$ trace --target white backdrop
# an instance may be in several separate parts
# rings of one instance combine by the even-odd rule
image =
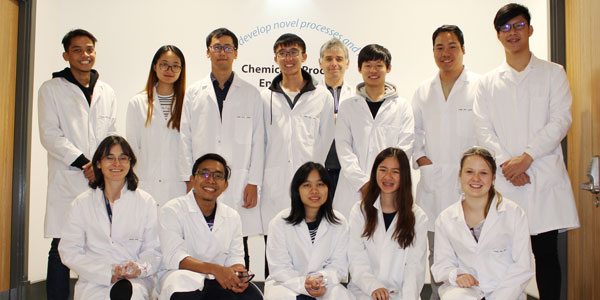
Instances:
[[[274,67],[272,44],[282,33],[291,32],[299,35],[306,41],[308,58],[305,65],[318,73],[318,52],[321,44],[333,36],[339,38],[350,47],[350,66],[346,78],[347,82],[358,83],[361,78],[357,70],[357,57],[360,47],[372,43],[382,44],[392,52],[392,70],[387,80],[397,85],[400,95],[409,99],[419,83],[438,71],[432,58],[432,46],[431,35],[436,28],[444,24],[456,24],[464,31],[466,54],[463,62],[472,71],[484,73],[504,62],[504,53],[491,23],[497,10],[509,1],[456,0],[452,1],[431,0],[413,1],[383,0],[362,1],[354,0],[243,0],[215,1],[105,0],[101,1],[54,0],[50,1],[37,1],[34,89],[31,171],[29,254],[29,279],[33,282],[45,279],[47,259],[50,241],[43,238],[43,224],[47,183],[46,152],[40,144],[37,123],[37,90],[44,81],[51,78],[51,73],[69,66],[62,58],[63,49],[60,42],[64,34],[71,29],[82,28],[91,32],[98,38],[96,67],[102,79],[114,88],[119,102],[117,128],[124,135],[127,101],[144,88],[153,54],[162,44],[176,44],[186,56],[188,85],[206,76],[210,70],[210,63],[206,56],[205,36],[216,27],[227,27],[238,35],[240,42],[238,59],[234,64],[234,71],[258,87],[277,74],[249,73],[250,67]],[[520,1],[530,9],[535,30],[530,43],[533,52],[541,59],[548,58],[549,31],[547,0]],[[255,273],[263,274],[258,267],[251,267]]]

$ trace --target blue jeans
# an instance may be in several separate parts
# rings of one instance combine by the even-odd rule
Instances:
[[[69,282],[70,278],[70,270],[62,262],[58,250],[59,238],[54,238],[51,243],[51,246],[48,257],[48,263],[46,285],[47,300],[67,300],[69,296],[70,290]]]

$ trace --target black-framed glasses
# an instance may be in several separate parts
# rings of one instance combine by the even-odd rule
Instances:
[[[289,50],[281,50],[277,52],[277,57],[279,58],[292,57],[292,58],[296,57],[300,54],[300,50],[295,48],[293,48]]]
[[[211,171],[203,169],[197,171],[196,174],[197,175],[201,177],[203,177],[207,179],[210,177],[211,177],[215,180],[224,180],[225,178],[225,174],[221,171]]]
[[[235,272],[238,277],[244,283],[250,282],[255,276],[256,275],[249,271],[242,272],[240,271],[237,271]]]
[[[160,63],[159,65],[159,69],[163,71],[166,71],[171,68],[172,72],[177,73],[181,72],[182,68],[182,66],[180,65],[170,65],[166,63]]]
[[[231,53],[235,51],[236,49],[234,46],[230,45],[224,45],[216,44],[208,47],[213,53],[220,53],[222,50],[227,53]]]
[[[121,155],[118,157],[113,156],[112,154],[105,157],[104,158],[107,162],[111,163],[111,164],[116,162],[118,160],[120,164],[125,164],[129,163],[131,159],[129,156],[125,155]]]
[[[522,30],[527,25],[525,21],[520,21],[522,22],[519,22],[511,24],[506,24],[499,27],[499,31],[504,32],[508,32],[513,28],[517,31]]]

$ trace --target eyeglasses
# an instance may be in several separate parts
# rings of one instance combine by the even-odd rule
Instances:
[[[502,32],[510,32],[512,27],[513,28],[517,31],[521,30],[526,26],[526,22],[525,21],[521,21],[513,24],[506,24],[499,27],[498,30]]]
[[[236,49],[234,46],[230,45],[224,45],[216,44],[208,47],[213,53],[220,53],[222,49],[225,53],[231,53],[235,51]]]
[[[244,272],[236,271],[235,274],[241,279],[243,283],[250,282],[255,276],[255,274],[254,274],[249,271]]]
[[[297,48],[293,48],[287,51],[285,50],[281,50],[277,52],[277,57],[279,58],[292,57],[292,58],[296,57],[300,54],[300,50],[296,49]]]
[[[171,69],[173,73],[178,73],[182,70],[182,66],[178,65],[170,65],[166,63],[160,63],[159,65],[159,69],[163,71],[168,71],[166,70]]]
[[[103,158],[111,164],[114,163],[115,163],[118,159],[119,163],[124,164],[129,163],[131,159],[129,156],[125,155],[120,155],[118,158],[113,155],[109,155]]]
[[[203,170],[198,170],[196,173],[197,176],[203,177],[207,179],[210,177],[211,177],[215,180],[223,180],[225,179],[225,175],[224,173],[220,171],[216,171],[212,172],[208,170]]]

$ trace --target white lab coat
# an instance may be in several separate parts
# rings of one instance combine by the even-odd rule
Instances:
[[[460,166],[460,160],[463,152],[476,144],[474,125],[473,104],[478,80],[480,76],[469,71],[465,67],[455,83],[447,99],[444,98],[439,73],[422,83],[417,89],[413,97],[412,106],[414,112],[415,132],[415,138],[413,154],[413,167],[420,170],[420,180],[417,186],[416,202],[426,213],[429,220],[428,231],[434,231],[435,220],[440,212],[455,202],[459,200],[460,190],[460,185],[457,179]],[[431,165],[418,167],[416,160],[424,156],[428,157],[432,161]]]
[[[178,130],[166,126],[168,122],[165,118],[155,89],[154,90],[153,112],[151,122],[146,126],[148,106],[148,95],[144,92],[136,95],[129,102],[127,111],[126,128],[126,136],[129,143],[135,152],[138,162],[135,167],[136,173],[139,177],[139,187],[151,194],[158,204],[162,205],[169,200],[186,194],[186,185],[179,175],[178,165],[180,136]]]
[[[348,217],[351,209],[355,203],[360,201],[361,197],[359,190],[369,179],[370,173],[376,156],[383,150],[389,147],[395,147],[404,150],[410,161],[414,139],[414,125],[413,112],[409,101],[399,97],[391,97],[385,99],[374,119],[364,97],[358,95],[344,101],[340,106],[336,123],[336,131],[335,135],[336,149],[341,167],[341,172],[333,203],[335,209],[341,212],[344,216]]]
[[[457,202],[442,212],[436,221],[434,263],[431,268],[432,273],[437,282],[444,282],[445,287],[440,288],[440,296],[444,297],[444,290],[450,291],[454,288],[459,288],[456,283],[457,274],[469,273],[479,281],[479,288],[488,300],[526,300],[525,288],[534,273],[534,269],[527,218],[524,211],[515,203],[505,198],[501,202],[496,209],[498,199],[495,196],[483,225],[478,242],[476,242],[466,222],[461,202]]]
[[[159,211],[159,234],[163,256],[163,267],[168,270],[159,281],[160,289],[159,300],[168,300],[174,292],[185,292],[203,289],[205,278],[214,279],[214,276],[186,270],[179,270],[179,263],[185,258],[189,256],[198,260],[224,266],[230,266],[236,264],[244,265],[244,252],[242,242],[242,227],[239,214],[233,209],[218,200],[212,232],[210,230],[200,209],[197,204],[192,190],[184,196],[173,199],[161,207]]]
[[[319,273],[328,280],[326,293],[318,299],[351,299],[352,295],[339,282],[348,275],[348,260],[347,256],[348,238],[348,227],[346,219],[338,212],[333,212],[340,220],[340,224],[331,224],[325,219],[321,219],[314,242],[312,244],[307,224],[303,221],[296,225],[288,224],[283,218],[288,217],[291,209],[287,208],[274,217],[269,226],[266,254],[269,265],[270,274],[265,283],[265,299],[288,300],[295,300],[297,295],[309,295],[305,288],[305,281],[308,274]]]
[[[88,189],[88,182],[81,169],[69,166],[83,153],[90,161],[99,144],[105,137],[116,133],[115,123],[117,106],[115,94],[111,87],[99,80],[96,83],[90,107],[81,89],[63,78],[54,78],[44,83],[39,89],[38,104],[38,118],[41,143],[48,153],[48,178],[47,201],[44,237],[49,238],[60,238],[60,233],[65,216],[71,202],[80,194]]]
[[[324,164],[327,155],[334,137],[334,122],[333,101],[331,93],[321,86],[317,86],[314,90],[304,92],[300,97],[292,110],[283,94],[266,89],[261,94],[264,106],[265,145],[265,164],[263,184],[261,192],[261,214],[264,233],[268,231],[268,225],[275,215],[284,209],[290,207],[290,185],[293,175],[300,166],[308,161],[312,161]]]
[[[568,132],[572,119],[570,110],[572,99],[567,78],[562,66],[539,59],[532,54],[529,64],[519,75],[524,77],[519,81],[515,71],[506,63],[482,77],[476,96],[474,107],[477,140],[480,145],[492,150],[499,165],[512,157],[527,153],[535,160],[526,172],[529,176],[531,183],[521,187],[514,187],[502,174],[502,167],[497,170],[496,189],[523,208],[527,214],[530,232],[533,235],[553,230],[566,230],[579,227],[579,221],[571,185],[563,159],[561,142]]]
[[[342,101],[350,98],[354,96],[355,96],[355,86],[348,84],[345,80],[341,88],[340,92],[339,101],[338,105],[342,103]],[[329,90],[325,82],[324,77],[323,77],[319,80],[318,85],[324,87],[328,92]]]
[[[74,200],[68,213],[61,234],[61,240],[59,244],[59,250],[62,261],[65,265],[78,274],[79,278],[75,286],[74,299],[96,300],[108,300],[111,286],[112,265],[133,261],[140,265],[142,273],[137,279],[131,279],[134,294],[132,299],[149,299],[149,294],[152,288],[152,277],[160,266],[161,257],[157,223],[157,205],[150,195],[142,190],[129,191],[126,184],[118,200],[112,204],[112,225],[109,219],[102,189],[89,189]]]
[[[238,211],[242,220],[243,236],[262,234],[262,228],[259,205],[249,209],[242,207],[244,190],[247,184],[262,185],[264,154],[264,128],[262,122],[262,104],[258,90],[235,74],[223,105],[222,117],[220,117],[216,96],[210,76],[196,83],[187,89],[181,118],[180,179],[188,181],[192,171],[192,167],[196,159],[207,153],[216,153],[224,157],[231,169],[231,176],[228,189],[220,196],[219,200]]]
[[[370,239],[361,236],[364,230],[365,220],[360,206],[361,202],[355,203],[350,214],[350,231],[348,251],[348,256],[350,263],[350,275],[351,279],[348,288],[358,300],[372,300],[372,291],[383,287],[394,292],[390,298],[394,300],[420,299],[420,293],[424,283],[426,265],[427,243],[427,216],[417,205],[413,205],[413,212],[415,216],[415,237],[412,246],[402,249],[392,237],[398,215],[395,216],[387,231],[385,229],[385,225],[381,208],[380,199],[377,199],[373,205],[378,211],[378,221],[376,229],[373,235]]]

